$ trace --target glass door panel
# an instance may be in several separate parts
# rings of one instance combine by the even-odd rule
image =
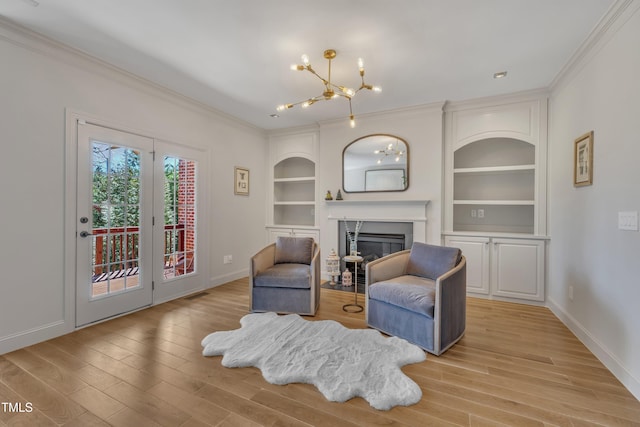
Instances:
[[[152,256],[153,160],[153,139],[98,126],[78,123],[78,130],[77,224],[76,323],[80,326],[150,305],[152,301]]]

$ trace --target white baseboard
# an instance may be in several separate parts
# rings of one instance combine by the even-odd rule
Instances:
[[[628,372],[615,355],[612,354],[596,339],[574,318],[560,307],[552,298],[547,298],[547,306],[574,334],[605,366],[631,393],[636,398],[640,401],[640,381]]]
[[[19,349],[71,332],[73,329],[68,326],[64,320],[50,323],[28,330],[15,333],[4,337],[0,337],[0,355]]]

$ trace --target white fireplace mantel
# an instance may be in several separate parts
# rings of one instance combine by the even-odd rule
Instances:
[[[330,225],[330,235],[337,235],[337,222],[341,220],[355,220],[385,222],[409,222],[413,223],[413,235],[414,241],[422,242],[426,242],[426,227],[427,217],[426,213],[429,200],[336,200],[332,201],[325,201],[328,218]]]

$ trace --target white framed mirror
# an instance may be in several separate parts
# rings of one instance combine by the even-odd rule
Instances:
[[[407,142],[403,139],[394,135],[386,134],[374,134],[361,137],[348,144],[343,151],[343,190],[347,193],[397,191],[405,191],[409,184],[409,147]]]

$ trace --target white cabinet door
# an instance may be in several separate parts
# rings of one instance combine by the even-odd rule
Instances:
[[[545,242],[540,240],[493,238],[492,243],[493,248],[491,273],[492,287],[492,295],[503,297],[543,301],[544,297],[545,270],[544,265]]]
[[[466,259],[467,265],[467,292],[488,295],[490,291],[490,283],[489,279],[490,265],[490,253],[489,248],[491,239],[484,237],[450,236],[445,236],[445,246],[455,247],[460,248]]]

